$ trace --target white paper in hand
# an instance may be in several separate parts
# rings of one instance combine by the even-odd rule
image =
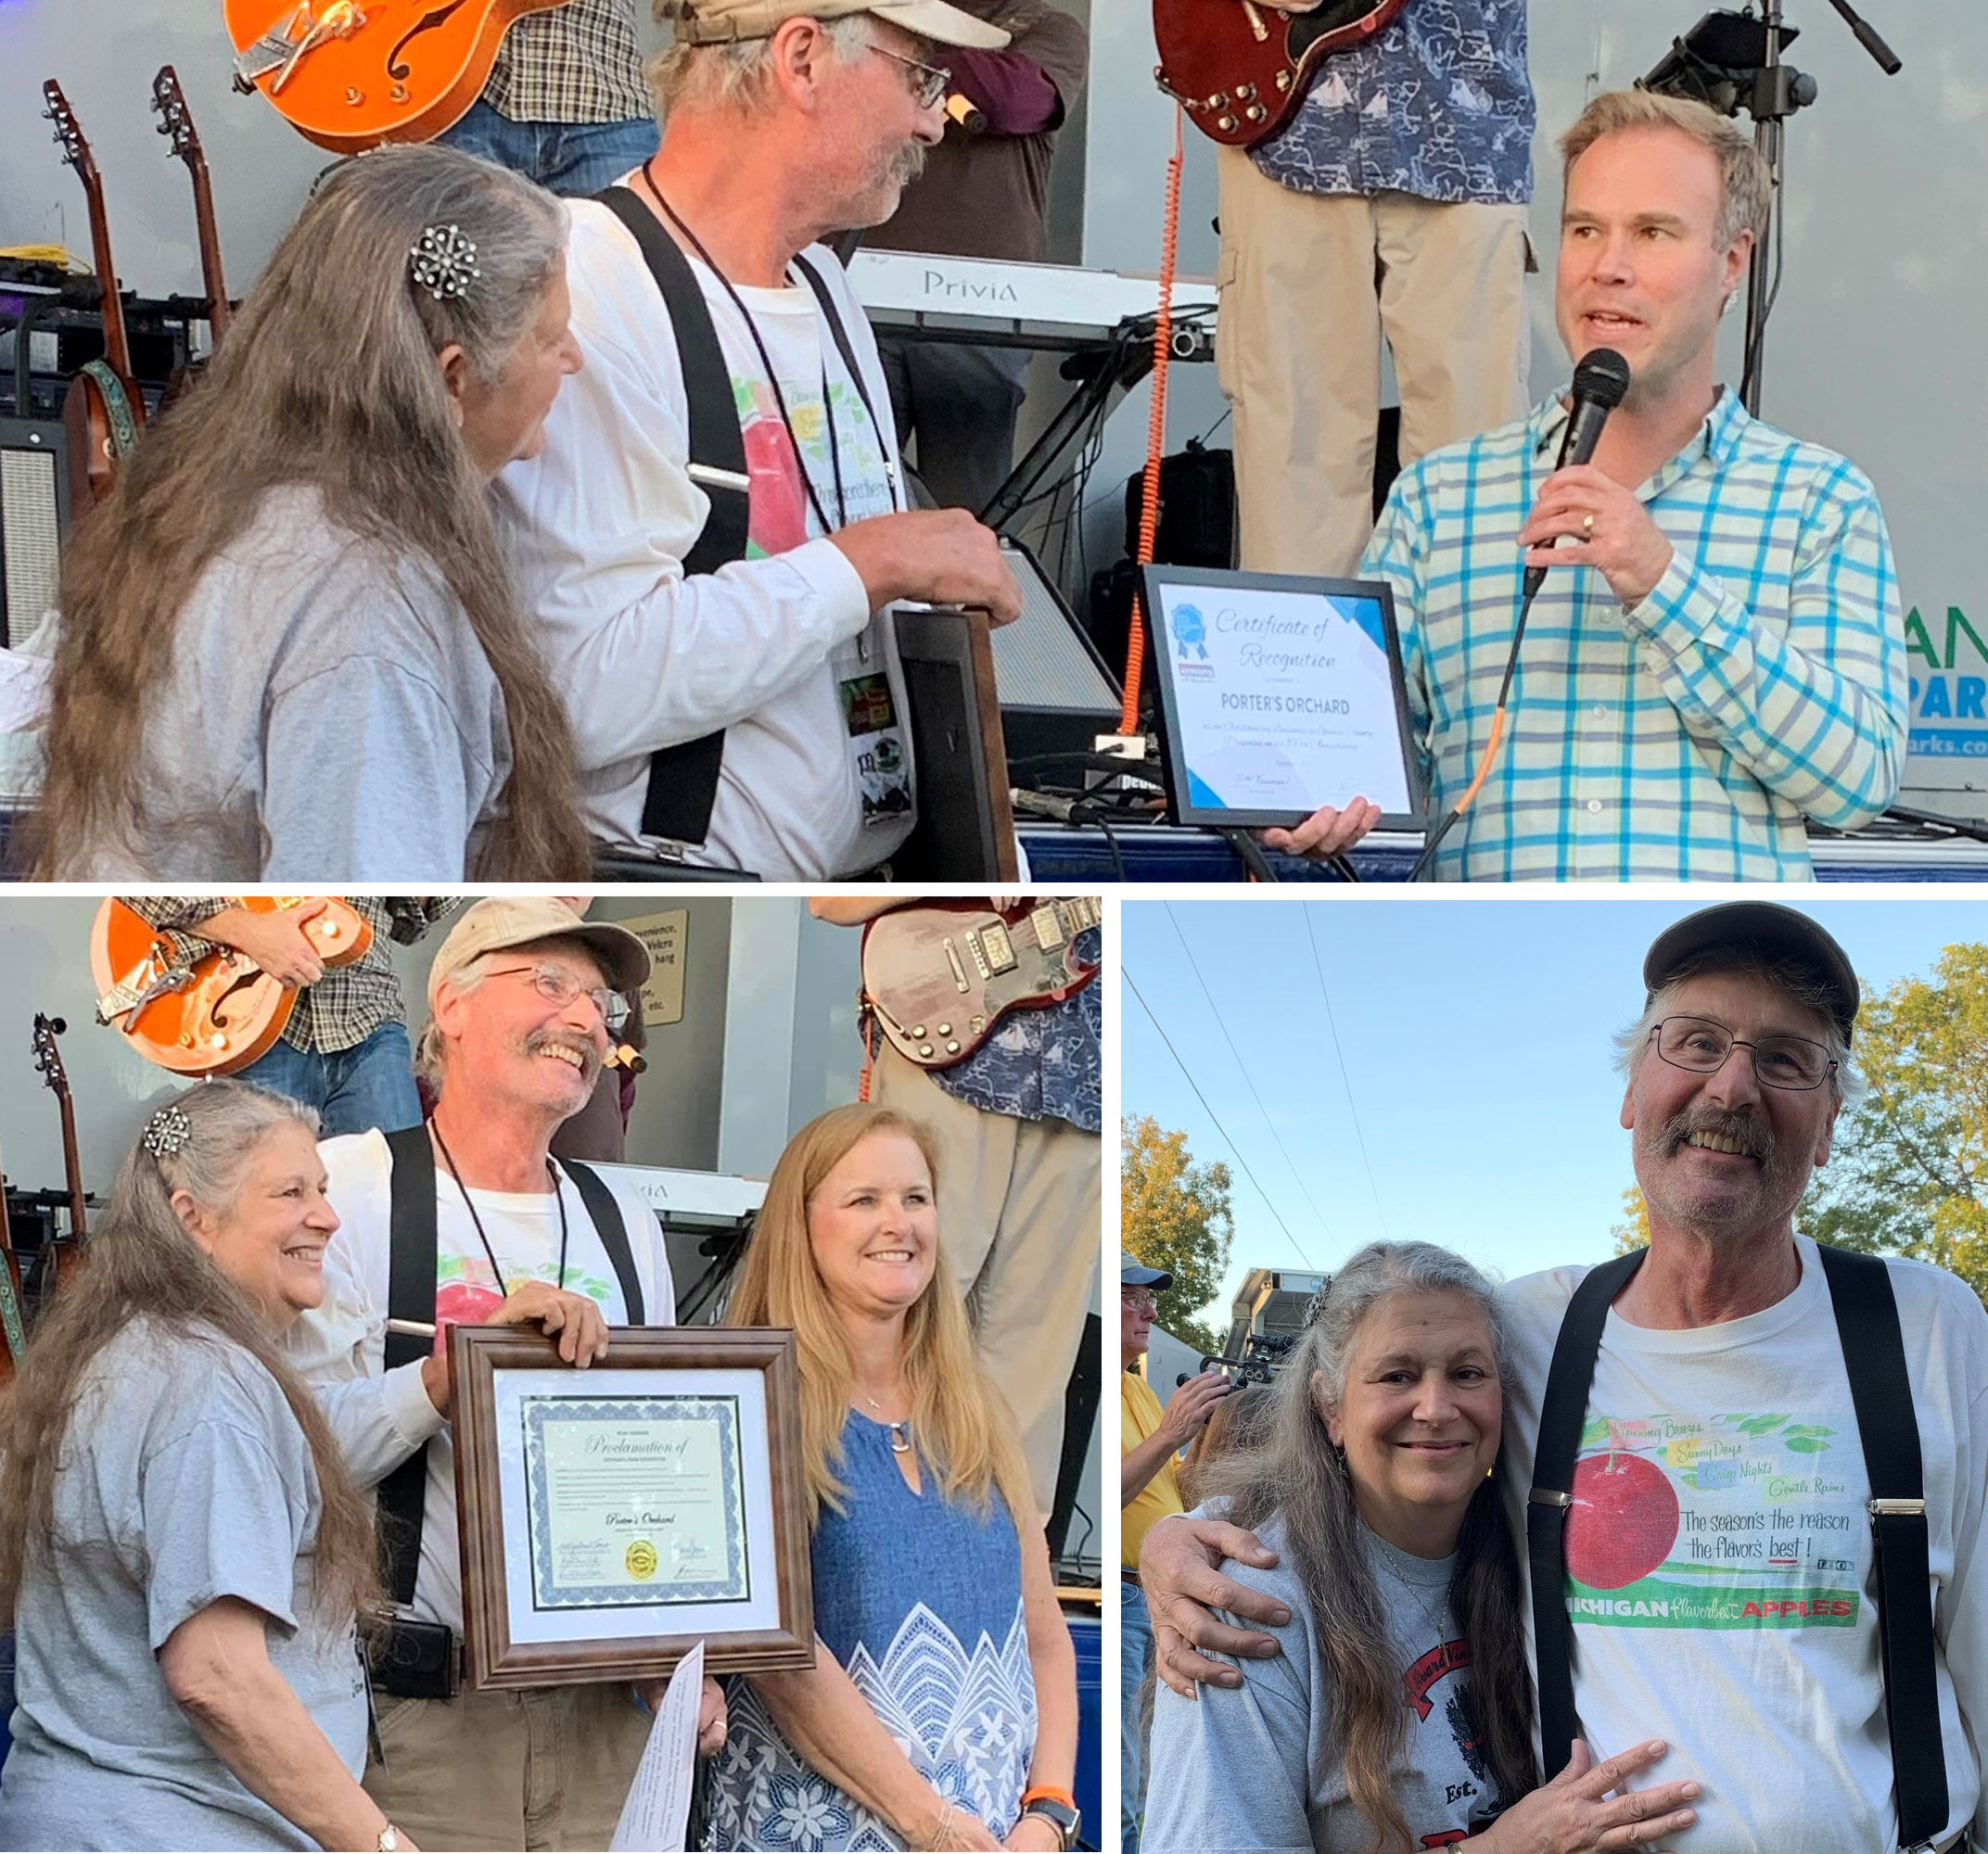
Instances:
[[[701,1643],[677,1665],[659,1708],[610,1845],[611,1854],[683,1854],[694,1772],[705,1649]]]

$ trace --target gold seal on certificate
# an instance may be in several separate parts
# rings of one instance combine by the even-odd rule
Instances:
[[[583,1372],[559,1363],[552,1341],[513,1327],[454,1327],[452,1336],[467,1653],[471,1683],[480,1688],[655,1675],[700,1640],[714,1672],[811,1665],[813,1631],[804,1496],[797,1478],[798,1385],[790,1332],[740,1328],[643,1328],[614,1331],[605,1357]]]

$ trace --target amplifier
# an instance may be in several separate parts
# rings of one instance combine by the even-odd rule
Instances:
[[[0,418],[0,643],[10,649],[21,643],[56,603],[60,552],[68,531],[70,503],[65,431],[60,421]]]
[[[1097,735],[1115,731],[1120,719],[1121,687],[1052,583],[1026,547],[1005,535],[1001,540],[1002,553],[1022,590],[1022,616],[1013,623],[992,630],[991,644],[1007,750],[1011,761],[1051,753],[1090,754]]]

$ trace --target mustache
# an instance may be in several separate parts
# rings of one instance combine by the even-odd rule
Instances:
[[[591,1086],[597,1079],[605,1060],[594,1045],[556,1031],[542,1030],[528,1035],[524,1048],[527,1056],[539,1054],[550,1048],[565,1049],[580,1056],[580,1075]]]
[[[1712,1134],[1737,1143],[1742,1152],[1765,1165],[1776,1156],[1776,1142],[1771,1130],[1752,1111],[1693,1106],[1679,1112],[1666,1123],[1661,1134],[1661,1148],[1667,1155],[1676,1153],[1693,1134]]]

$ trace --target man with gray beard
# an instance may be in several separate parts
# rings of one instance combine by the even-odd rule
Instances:
[[[998,624],[1019,616],[1019,592],[990,532],[962,512],[911,512],[901,490],[892,412],[869,325],[840,267],[817,240],[886,219],[941,132],[947,45],[999,49],[1007,34],[939,0],[683,0],[673,45],[650,69],[665,127],[658,153],[618,186],[571,208],[572,325],[586,362],[547,421],[542,449],[501,479],[519,589],[572,713],[585,808],[596,837],[618,852],[806,882],[873,871],[909,837],[916,817],[910,731],[889,607],[899,599],[984,607]]]
[[[1599,1295],[1577,1295],[1590,1269],[1571,1266],[1523,1278],[1506,1289],[1510,1345],[1503,1466],[1508,1511],[1525,1552],[1528,1508],[1561,1506],[1567,1516],[1557,1546],[1571,1645],[1572,1717],[1598,1759],[1660,1731],[1673,1748],[1647,1776],[1702,1784],[1690,1854],[1867,1854],[1906,1846],[1945,1853],[1988,1835],[1979,1750],[1988,1716],[1988,1593],[1972,1574],[1988,1496],[1988,1313],[1956,1276],[1918,1263],[1890,1259],[1850,1293],[1840,1259],[1794,1231],[1794,1215],[1814,1168],[1827,1162],[1840,1109],[1862,1089],[1850,1060],[1860,987],[1843,950],[1809,916],[1776,904],[1740,901],[1699,911],[1660,933],[1646,956],[1644,1015],[1616,1040],[1626,1084],[1621,1112],[1649,1215],[1650,1249],[1602,1267]],[[1141,1561],[1163,1677],[1179,1691],[1239,1678],[1187,1645],[1258,1656],[1276,1644],[1216,1620],[1202,1604],[1276,1626],[1285,1615],[1215,1569],[1222,1558],[1274,1563],[1246,1531],[1179,1517],[1150,1530]],[[1886,1420],[1917,1436],[1922,1468],[1924,1573],[1885,1559],[1882,1612],[1874,1505],[1896,1462],[1880,1431]],[[1897,1315],[1890,1350],[1910,1396],[1867,1403],[1882,1335],[1859,1347],[1853,1378],[1841,1335],[1888,1293]],[[1539,1442],[1549,1371],[1570,1390],[1571,1480],[1559,1480]],[[1928,1596],[1931,1625],[1921,1685],[1898,1630],[1926,1632]],[[1536,1657],[1545,1711],[1566,1657]],[[1561,1356],[1592,1363],[1584,1400]],[[1549,1775],[1570,1753],[1565,1738],[1541,1746]],[[1916,1695],[1924,1703],[1921,1726],[1900,1731]],[[1577,1349],[1585,1314],[1599,1345]]]

